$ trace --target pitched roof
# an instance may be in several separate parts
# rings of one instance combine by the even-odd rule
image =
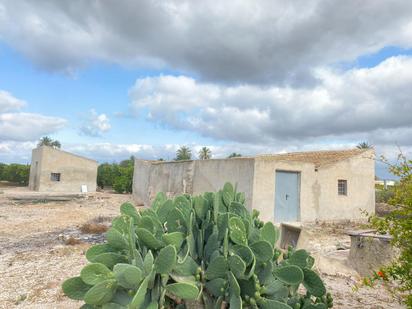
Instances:
[[[282,154],[266,155],[258,156],[261,157],[268,157],[272,158],[276,160],[283,160],[292,161],[313,163],[317,167],[341,161],[355,156],[364,153],[370,149],[349,149],[347,150],[319,151],[304,152],[286,153]]]

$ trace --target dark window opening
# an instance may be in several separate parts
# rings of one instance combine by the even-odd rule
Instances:
[[[347,180],[338,180],[338,195],[347,195]]]
[[[61,175],[60,173],[51,173],[51,181],[60,181]]]

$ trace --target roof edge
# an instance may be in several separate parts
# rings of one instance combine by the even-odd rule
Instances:
[[[35,148],[32,150],[41,149],[49,149],[60,152],[73,156],[86,160],[94,162],[98,164],[100,163],[96,160],[92,159],[70,152],[57,148],[52,147],[52,146],[43,145]]]

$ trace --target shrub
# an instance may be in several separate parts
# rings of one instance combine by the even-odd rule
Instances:
[[[98,168],[97,181],[98,186],[102,188],[109,186],[113,188],[117,193],[131,193],[132,191],[133,176],[134,166],[134,159],[133,155],[130,159],[121,161],[119,164],[115,163],[110,164],[106,163],[100,164]]]
[[[116,177],[113,184],[113,189],[118,193],[131,193],[132,191],[133,177],[133,172],[134,170],[132,166],[128,166],[130,167],[121,167],[119,168],[120,172],[120,176]]]
[[[86,304],[83,308],[194,308],[257,308],[270,309],[313,308],[324,309],[332,306],[332,299],[319,276],[311,269],[315,260],[304,250],[291,250],[283,255],[281,251],[275,247],[279,237],[279,231],[271,222],[264,223],[259,220],[257,212],[249,213],[244,204],[245,198],[243,193],[237,193],[231,184],[227,183],[221,191],[193,197],[188,195],[177,196],[172,201],[160,192],[156,197],[151,208],[138,211],[128,202],[120,206],[121,215],[113,220],[112,227],[106,234],[107,243],[93,246],[85,254],[90,263],[82,269],[80,276],[68,279],[63,284],[63,292],[72,299],[83,300]],[[301,284],[306,290],[306,294],[302,294]]]
[[[118,165],[116,164],[103,163],[98,166],[97,179],[97,185],[102,188],[107,187],[112,187],[113,185],[114,179],[119,176],[120,176],[120,173],[118,169]]]
[[[1,164],[0,173],[0,180],[2,180],[21,185],[28,185],[29,181],[30,167],[30,165],[21,164],[17,164],[13,163],[14,164]]]
[[[68,245],[73,246],[79,244],[80,244],[83,242],[79,239],[77,239],[71,236],[69,238],[65,240],[65,245]]]
[[[393,197],[389,199],[389,204],[394,205],[394,210],[383,218],[379,218],[375,216],[370,217],[370,221],[373,227],[382,233],[384,232],[388,233],[393,237],[392,244],[400,250],[400,256],[392,263],[379,271],[385,276],[382,276],[384,280],[393,280],[398,283],[400,291],[405,294],[405,302],[409,308],[412,308],[412,216],[412,160],[408,160],[405,156],[401,154],[396,165],[389,164],[389,170],[396,176],[401,179],[393,189]]]
[[[80,227],[80,231],[83,233],[88,234],[101,234],[107,231],[108,230],[108,226],[104,224],[98,223],[85,223]]]
[[[390,188],[386,189],[376,189],[375,192],[375,198],[377,203],[388,203],[390,199],[394,197],[394,190],[393,188]]]

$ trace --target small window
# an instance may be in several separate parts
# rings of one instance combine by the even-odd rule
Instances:
[[[60,181],[61,175],[60,173],[51,173],[51,181]]]
[[[347,180],[338,180],[338,195],[347,195]]]

